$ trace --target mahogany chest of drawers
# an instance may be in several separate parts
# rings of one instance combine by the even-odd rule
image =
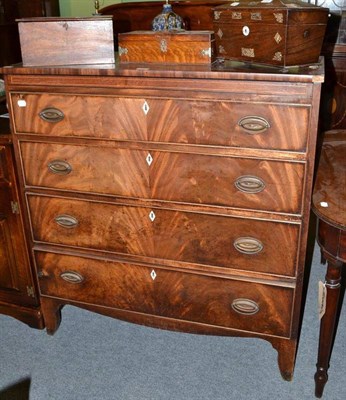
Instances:
[[[270,341],[279,353],[279,368],[284,379],[292,379],[299,328],[302,288],[321,84],[323,80],[323,65],[317,70],[306,69],[290,74],[236,69],[227,64],[213,67],[162,67],[153,65],[144,69],[135,65],[85,68],[4,68],[18,166],[21,172],[21,187],[27,210],[27,228],[35,262],[45,324],[49,333],[54,333],[59,325],[62,305],[69,304],[132,322],[173,330],[205,334],[258,337]]]

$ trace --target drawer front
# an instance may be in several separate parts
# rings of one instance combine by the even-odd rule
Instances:
[[[288,105],[236,103],[224,101],[145,99],[92,96],[78,96],[43,94],[24,94],[21,99],[18,94],[13,94],[12,99],[16,133],[30,133],[57,136],[70,136],[130,140],[211,145],[305,151],[306,147],[309,113],[309,108]],[[20,107],[17,102],[25,100],[26,107]]]
[[[23,142],[20,144],[25,180],[25,185],[30,186],[36,186],[67,190],[104,194],[114,194],[124,196],[140,197],[147,198],[149,194],[148,166],[146,160],[147,152],[133,150],[131,151],[107,147],[93,147],[73,145],[63,145]]]
[[[153,152],[113,148],[21,142],[21,152],[24,166],[25,182],[27,186],[37,186],[68,190],[137,197],[212,205],[217,205],[292,213],[300,213],[304,170],[304,164],[276,161],[271,161],[167,152]]]
[[[157,142],[165,142],[210,145],[257,148],[300,151],[305,151],[306,147],[309,115],[309,108],[285,105],[244,103],[237,103],[222,101],[200,101],[158,100],[148,99],[147,102],[150,109],[147,116],[148,134],[148,139]]]
[[[152,198],[204,204],[227,206],[248,209],[264,210],[291,213],[300,213],[304,172],[304,164],[278,161],[271,161],[256,159],[251,159],[178,153],[158,152],[151,152],[153,160],[150,170],[150,177]]]
[[[249,331],[288,337],[290,333],[290,324],[293,295],[293,289],[258,283],[251,283],[244,281],[203,276],[195,274],[175,272],[154,267],[149,267],[97,260],[57,254],[38,252],[35,257],[39,273],[41,294],[70,300],[156,315]]]
[[[72,199],[67,199],[30,195],[28,199],[34,240],[44,242],[130,254],[205,265],[212,265],[230,269],[234,268],[281,275],[294,276],[295,270],[299,232],[299,225],[236,218],[177,211],[124,206]]]
[[[31,133],[55,136],[69,136],[103,138],[110,138],[120,140],[146,140],[145,125],[145,114],[142,109],[144,100],[96,96],[76,96],[57,94],[12,94],[11,99],[14,115],[14,125],[16,133]]]

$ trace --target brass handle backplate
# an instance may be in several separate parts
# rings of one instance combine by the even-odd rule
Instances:
[[[56,108],[46,108],[39,113],[39,117],[46,122],[55,123],[59,122],[64,119],[64,113],[60,110]]]
[[[270,128],[270,124],[269,123],[265,118],[257,116],[247,116],[242,118],[238,121],[238,125],[247,133],[251,135],[258,134],[263,132],[269,128]]]
[[[54,219],[57,224],[65,228],[74,228],[79,225],[79,221],[74,217],[66,214],[62,214],[57,216]]]
[[[255,194],[263,191],[265,187],[265,184],[263,180],[255,176],[245,175],[244,176],[238,177],[236,181],[235,180],[235,185],[238,190],[245,193]]]
[[[244,315],[253,315],[257,313],[258,312],[260,308],[258,304],[254,301],[249,299],[243,298],[236,298],[232,303],[232,309],[238,313]]]
[[[249,255],[252,255],[260,253],[263,249],[264,247],[262,243],[262,242],[257,239],[250,237],[240,237],[235,240],[233,244],[236,250],[241,253]]]
[[[67,162],[62,160],[54,160],[48,163],[48,167],[50,171],[51,172],[55,174],[61,175],[65,175],[69,174],[72,170],[72,169],[71,165]]]
[[[75,284],[79,284],[83,282],[84,280],[83,276],[78,273],[74,271],[65,271],[60,274],[60,277],[67,282]]]

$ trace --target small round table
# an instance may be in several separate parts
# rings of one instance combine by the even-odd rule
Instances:
[[[338,310],[341,305],[339,301],[342,285],[342,269],[346,261],[346,130],[333,130],[325,133],[323,144],[314,187],[312,202],[312,208],[317,217],[318,228],[317,233],[317,240],[321,250],[322,262],[327,264],[327,270],[325,279],[326,297],[324,314],[321,320],[317,366],[317,371],[315,375],[315,397],[322,397],[324,387],[328,379],[328,371],[333,341],[337,327],[336,322]]]

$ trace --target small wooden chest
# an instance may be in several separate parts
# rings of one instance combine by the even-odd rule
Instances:
[[[134,31],[127,33],[120,33],[118,36],[119,47],[118,49],[120,62],[155,63],[168,63],[191,64],[209,64],[215,60],[215,40],[213,31],[176,31],[172,32]]]
[[[18,20],[23,66],[43,66],[64,65],[87,64],[102,64],[115,63],[115,58],[112,16],[101,16],[97,17],[85,18],[30,18]]]
[[[214,18],[214,27],[216,43],[216,52],[218,58],[246,61],[282,66],[304,65],[318,62],[326,27],[329,9],[298,1],[276,0],[269,0],[255,1],[243,0],[239,2],[233,2],[213,8]]]

